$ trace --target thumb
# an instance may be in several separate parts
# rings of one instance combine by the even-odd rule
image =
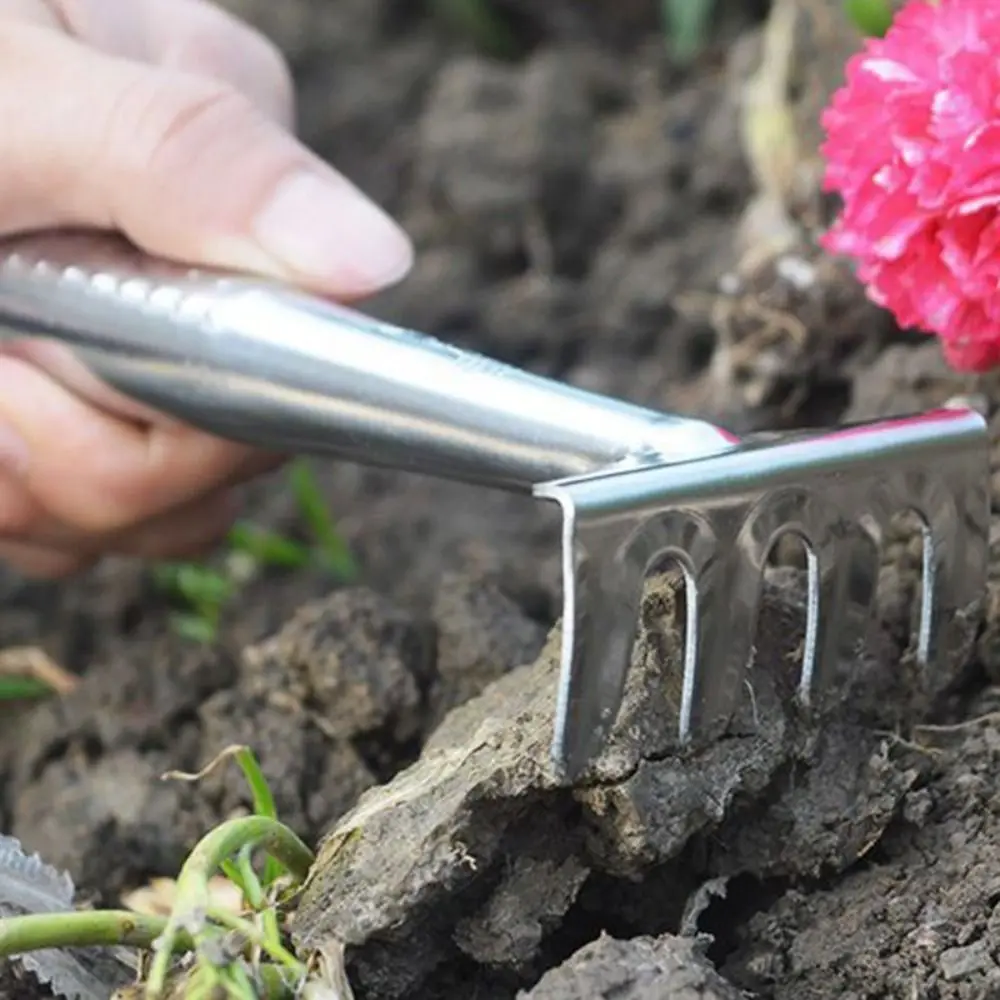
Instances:
[[[63,226],[80,226],[118,229],[146,251],[184,262],[245,270],[294,281],[340,299],[360,298],[400,279],[412,264],[412,247],[401,229],[345,179],[268,118],[235,89],[219,81],[137,63],[100,53],[47,29],[6,22],[0,38],[0,233]]]

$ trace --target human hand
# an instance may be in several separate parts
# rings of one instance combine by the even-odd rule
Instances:
[[[218,266],[284,279],[331,297],[351,301],[393,283],[409,270],[413,252],[403,232],[346,180],[303,147],[289,132],[294,112],[291,80],[278,51],[255,31],[203,0],[0,0],[0,235],[67,226],[118,230],[148,253],[194,265]],[[80,571],[107,553],[170,559],[196,555],[220,539],[234,517],[233,489],[239,482],[275,466],[281,459],[192,430],[97,385],[66,351],[52,344],[20,342],[0,347],[0,558],[28,576],[57,577]]]

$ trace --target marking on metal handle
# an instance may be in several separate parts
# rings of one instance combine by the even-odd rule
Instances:
[[[110,270],[85,268],[78,265],[57,265],[44,258],[29,258],[16,251],[0,260],[0,274],[9,274],[42,285],[47,284],[71,288],[94,298],[119,304],[184,325],[195,325],[209,332],[218,332],[221,328],[215,313],[220,302],[214,296],[230,292],[236,285],[229,279],[207,277],[203,272],[192,269],[185,273],[184,280],[208,282],[208,288],[186,289],[178,282],[135,275],[117,275]]]
[[[515,367],[485,355],[468,351],[430,335],[411,329],[394,325],[362,314],[344,311],[344,315],[356,326],[365,327],[371,332],[385,336],[401,343],[409,343],[417,347],[434,352],[453,361],[467,373],[499,376],[511,379],[522,380],[526,377],[526,373]]]

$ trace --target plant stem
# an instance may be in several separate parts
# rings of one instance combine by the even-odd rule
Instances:
[[[0,919],[0,959],[42,949],[72,947],[129,946],[146,949],[162,934],[168,922],[165,918],[138,914],[130,911],[99,910],[22,915]],[[176,949],[190,949],[193,945],[190,937],[182,932],[175,940]]]
[[[224,971],[223,986],[227,993],[236,1000],[257,1000],[256,993],[245,967],[238,963],[234,963]]]
[[[256,971],[256,977],[260,981],[266,1000],[292,1000],[302,992],[296,988],[297,979],[286,970],[278,966],[263,963]]]
[[[147,983],[147,998],[157,998],[163,995],[170,957],[176,936],[184,927],[196,938],[206,922],[210,905],[209,879],[222,863],[246,846],[260,847],[280,861],[298,882],[304,881],[314,861],[314,854],[287,826],[271,818],[263,816],[249,816],[224,822],[204,836],[191,852],[177,879],[175,905],[162,933],[154,945],[155,952]]]
[[[49,697],[53,692],[51,687],[41,680],[34,677],[24,676],[0,676],[0,701],[19,701]]]
[[[271,854],[284,865],[298,882],[305,880],[315,859],[313,852],[285,825],[270,817],[254,815],[226,821],[204,836],[191,852],[178,878],[178,902],[181,897],[181,888],[189,884],[193,887],[204,883],[205,896],[207,900],[207,881],[223,861],[246,846],[258,847]]]
[[[238,933],[267,953],[274,962],[288,968],[290,972],[304,976],[307,968],[278,941],[274,941],[252,923],[224,910],[213,910],[210,915],[219,924]]]
[[[202,838],[189,855],[177,879],[177,903],[183,898],[181,890],[187,888],[208,901],[208,881],[222,862],[245,847],[259,847],[272,854],[285,866],[297,881],[304,882],[316,858],[312,852],[288,827],[269,816],[246,816],[221,823]]]

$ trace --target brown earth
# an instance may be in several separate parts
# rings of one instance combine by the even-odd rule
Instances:
[[[195,770],[231,742],[249,742],[259,754],[284,818],[321,849],[321,864],[294,923],[299,941],[344,940],[358,999],[421,998],[886,998],[1000,998],[1000,800],[991,782],[1000,749],[1000,620],[996,592],[973,660],[941,703],[922,707],[939,728],[919,728],[906,688],[899,611],[913,595],[913,563],[902,556],[863,675],[819,730],[794,714],[786,697],[797,638],[800,579],[792,568],[773,578],[756,648],[754,696],[723,741],[692,759],[670,747],[668,687],[677,670],[675,583],[662,577],[646,595],[634,672],[616,739],[591,782],[571,793],[553,781],[547,763],[559,591],[557,522],[529,500],[392,473],[327,464],[318,467],[333,511],[363,570],[359,583],[340,588],[318,573],[270,573],[247,588],[214,647],[195,646],[170,630],[167,605],[142,566],[111,563],[63,587],[0,579],[0,646],[37,643],[84,680],[69,697],[4,713],[0,744],[0,827],[74,875],[86,899],[108,903],[154,874],[172,873],[199,834],[247,803],[234,782],[218,775],[197,786],[159,781],[166,769]],[[482,57],[404,0],[229,0],[281,42],[300,79],[302,129],[308,140],[402,219],[420,246],[415,274],[369,307],[374,312],[529,368],[647,404],[717,419],[738,432],[904,412],[969,393],[997,413],[997,380],[961,378],[945,369],[936,348],[868,305],[844,264],[824,259],[813,243],[831,208],[816,192],[816,116],[856,39],[840,24],[838,2],[799,3],[786,77],[772,65],[784,2],[762,4],[725,3],[712,48],[689,70],[669,64],[652,3],[497,0],[522,50],[510,63]],[[254,520],[294,533],[303,530],[280,475],[251,489],[247,509]],[[784,161],[754,128],[777,99],[800,145]]]

